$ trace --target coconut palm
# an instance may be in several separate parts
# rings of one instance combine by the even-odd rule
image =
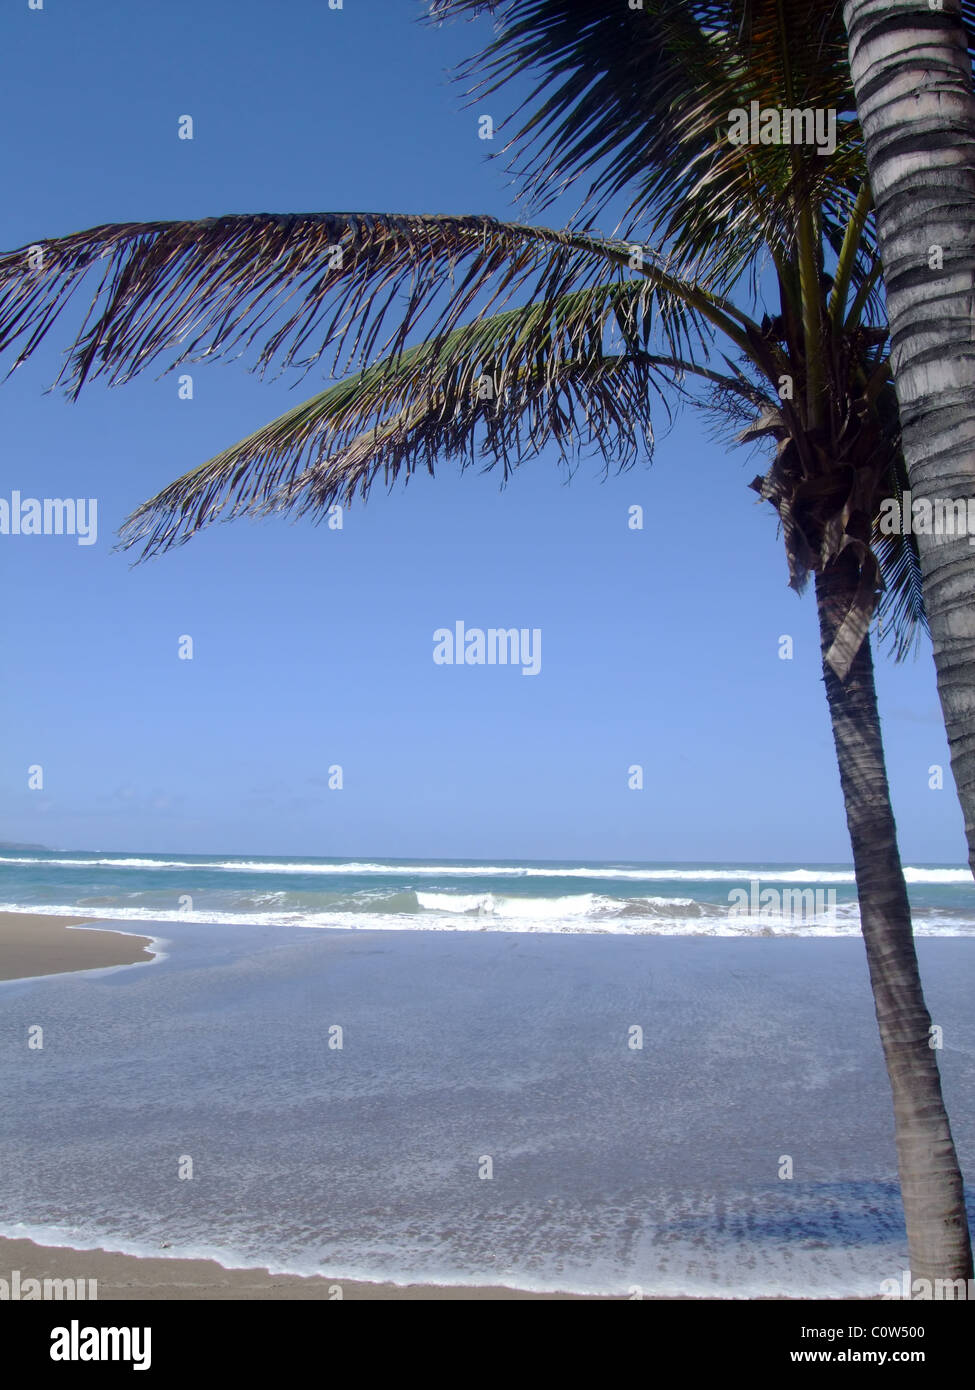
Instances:
[[[949,0],[934,6],[874,0],[846,0],[844,18],[850,41],[850,65],[876,204],[879,243],[885,267],[886,296],[893,343],[892,364],[899,401],[905,454],[914,498],[958,500],[967,512],[967,499],[975,499],[975,359],[972,323],[972,246],[975,239],[975,97],[965,21],[975,22],[974,7]],[[924,590],[955,781],[964,814],[971,864],[975,871],[975,559],[964,527],[942,535],[922,530],[918,538]]]
[[[739,108],[853,108],[840,16],[786,40],[780,18],[808,13],[790,4],[646,4],[639,9],[578,0],[511,0],[496,38],[476,63],[488,91],[529,70],[542,74],[514,143],[528,161],[522,173],[527,198],[540,207],[591,168],[581,216],[563,230],[484,216],[341,213],[231,215],[200,221],[110,225],[56,238],[0,257],[0,349],[18,341],[20,363],[47,337],[80,282],[93,275],[93,296],[60,378],[74,396],[93,378],[123,383],[166,353],[171,364],[250,352],[254,369],[326,366],[337,381],[182,477],[138,509],[123,528],[123,543],[148,558],[185,542],[215,520],[282,511],[315,517],[444,460],[498,467],[503,476],[548,445],[567,458],[591,451],[621,466],[650,451],[655,410],[676,398],[715,413],[744,442],[772,448],[765,473],[752,485],[779,513],[792,586],[815,579],[825,682],[851,838],[864,939],[894,1106],[897,1150],[913,1274],[922,1278],[966,1278],[972,1263],[962,1187],[923,996],[883,757],[868,630],[878,606],[902,655],[924,625],[914,538],[877,532],[879,501],[906,486],[884,323],[877,293],[879,266],[859,128],[851,117],[840,121],[834,150],[732,141],[729,113]],[[626,195],[624,233],[598,233],[593,220]],[[492,8],[481,0],[439,0],[435,18]]]

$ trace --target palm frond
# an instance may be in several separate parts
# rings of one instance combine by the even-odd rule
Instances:
[[[460,77],[473,80],[479,100],[530,70],[537,75],[536,85],[506,125],[522,120],[507,144],[531,206],[542,208],[586,177],[581,210],[595,216],[621,196],[629,198],[629,215],[647,237],[667,246],[681,272],[698,263],[714,284],[729,285],[768,248],[788,252],[793,231],[792,205],[799,199],[822,206],[824,235],[842,237],[844,202],[866,175],[856,116],[840,5],[812,0],[647,0],[638,8],[595,0],[510,0],[498,6],[479,0],[434,0],[433,18],[497,11],[499,31],[493,43],[461,69]],[[837,114],[837,147],[827,156],[800,146],[732,145],[727,140],[729,112],[754,100],[762,107],[832,109]]]
[[[930,634],[923,594],[920,558],[915,535],[885,534],[879,530],[879,517],[874,524],[873,548],[877,556],[885,582],[885,588],[878,607],[879,639],[888,646],[897,662],[918,650],[922,636]],[[909,485],[905,460],[898,447],[885,483],[886,496],[896,498],[899,505],[903,505],[903,496]]]
[[[123,527],[123,548],[143,545],[142,559],[180,544],[215,520],[280,511],[321,514],[336,501],[367,496],[377,477],[389,484],[424,467],[432,474],[438,460],[459,460],[465,468],[479,455],[490,466],[501,465],[505,479],[520,462],[553,443],[565,459],[597,450],[606,465],[624,467],[652,445],[651,401],[668,387],[680,393],[687,373],[726,382],[729,389],[754,390],[705,366],[671,355],[667,331],[659,333],[655,294],[650,284],[609,282],[476,320],[437,339],[414,345],[327,388],[182,477],[141,507]],[[665,351],[652,351],[658,338]]]
[[[95,289],[60,378],[75,397],[88,379],[107,374],[112,385],[126,381],[163,353],[173,353],[169,366],[256,350],[255,370],[265,372],[272,363],[309,370],[329,348],[333,376],[402,351],[415,331],[434,343],[453,330],[466,314],[481,314],[524,300],[544,301],[604,281],[608,273],[631,280],[629,244],[617,239],[531,227],[483,216],[324,213],[232,215],[198,221],[108,225],[39,243],[44,260],[35,270],[31,246],[0,256],[0,352],[19,340],[18,366],[38,348],[90,271]],[[675,352],[685,351],[695,338],[695,315],[686,298],[687,283],[677,286],[650,253],[638,277],[655,286],[657,319]],[[707,300],[706,287],[696,286],[697,304]]]

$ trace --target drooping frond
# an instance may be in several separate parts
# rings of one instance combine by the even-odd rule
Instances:
[[[528,300],[544,301],[605,281],[608,275],[633,280],[627,242],[508,223],[486,216],[325,213],[232,215],[198,221],[110,225],[54,239],[0,256],[0,351],[20,341],[16,366],[36,350],[90,272],[93,286],[89,307],[61,377],[75,396],[88,379],[106,374],[112,384],[122,383],[167,352],[171,365],[254,350],[256,370],[271,366],[310,368],[328,351],[333,376],[403,350],[413,333],[436,343],[465,318]],[[681,295],[668,292],[668,276],[649,254],[639,277],[655,287],[658,324],[676,352],[695,341],[695,311]],[[698,287],[699,303],[708,299],[706,287]]]
[[[916,538],[909,536],[882,536],[875,538],[873,547],[880,563],[886,586],[877,609],[880,641],[888,646],[897,661],[901,661],[918,650],[922,635],[929,632],[923,595],[920,562]]]
[[[657,321],[655,291],[646,283],[609,283],[569,293],[556,300],[508,310],[455,329],[437,340],[417,344],[322,391],[170,485],[136,512],[123,529],[124,547],[142,546],[142,559],[181,543],[214,520],[279,511],[322,514],[332,503],[366,496],[377,478],[388,484],[423,467],[432,474],[438,461],[455,460],[468,467],[479,457],[488,467],[500,465],[505,479],[520,462],[552,443],[566,459],[598,451],[607,466],[625,466],[652,444],[651,404],[667,390],[679,393],[688,374],[756,399],[760,393],[747,381],[674,356]]]
[[[880,530],[879,517],[874,526],[873,548],[878,558],[886,585],[878,607],[879,639],[888,646],[899,662],[916,651],[923,635],[929,632],[923,592],[920,558],[915,534],[889,534]],[[886,496],[896,499],[900,508],[903,504],[904,492],[910,487],[904,456],[898,448],[885,484]]]

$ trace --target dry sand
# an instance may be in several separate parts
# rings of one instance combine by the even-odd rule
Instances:
[[[77,930],[86,919],[67,918],[0,912],[0,980],[5,980],[145,962],[154,959],[153,951],[149,950],[150,938],[105,930]]]

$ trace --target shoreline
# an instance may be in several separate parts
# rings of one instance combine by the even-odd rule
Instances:
[[[136,1255],[106,1250],[41,1245],[30,1239],[0,1236],[0,1278],[11,1284],[14,1271],[18,1271],[21,1301],[26,1280],[97,1280],[97,1298],[61,1299],[66,1302],[172,1301],[633,1301],[630,1293],[583,1293],[564,1291],[535,1291],[500,1285],[473,1285],[401,1284],[353,1279],[334,1279],[320,1275],[272,1274],[267,1267],[226,1268],[214,1259]],[[739,1295],[728,1291],[711,1295],[643,1293],[641,1301],[686,1302],[803,1302],[823,1299],[822,1295],[795,1296],[767,1294]],[[878,1302],[880,1294],[829,1297],[829,1303]]]
[[[0,912],[0,982],[26,979],[150,962],[156,959],[158,953],[152,949],[154,938],[101,928],[90,930],[86,924],[99,919],[54,916],[16,912]]]
[[[584,1294],[564,1292],[544,1293],[492,1285],[474,1286],[377,1283],[357,1280],[270,1273],[267,1268],[225,1268],[215,1260],[140,1256],[110,1251],[39,1245],[31,1240],[0,1237],[0,1279],[10,1281],[13,1271],[19,1271],[21,1288],[27,1279],[97,1280],[97,1301],[129,1300],[146,1301],[324,1301],[353,1300],[380,1301],[579,1301],[614,1299],[614,1295]]]

